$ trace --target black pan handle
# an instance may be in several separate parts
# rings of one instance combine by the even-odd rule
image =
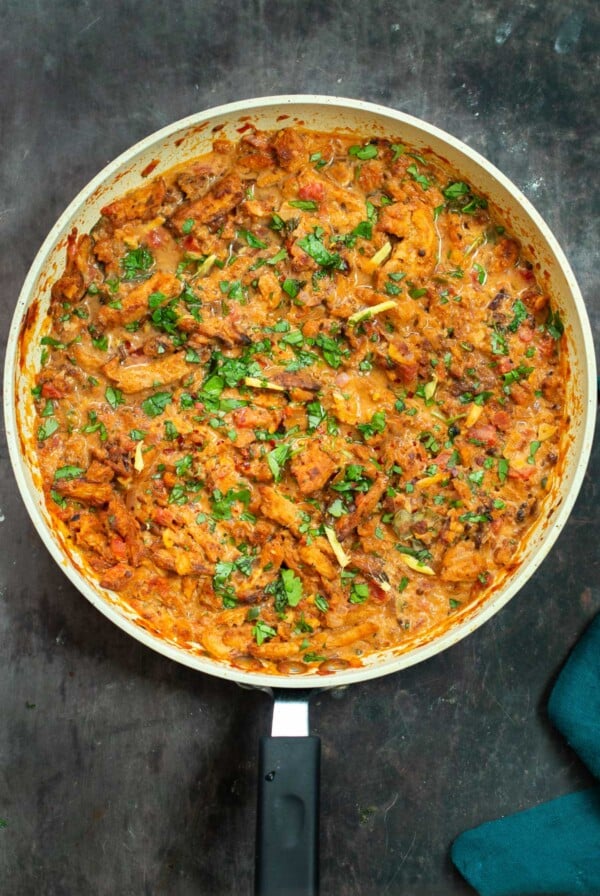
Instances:
[[[280,736],[260,738],[255,889],[256,896],[318,896],[319,799],[320,783],[320,739],[315,736]]]

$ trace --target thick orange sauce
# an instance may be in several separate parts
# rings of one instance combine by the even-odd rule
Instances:
[[[51,323],[34,392],[39,419],[37,449],[48,507],[101,586],[117,592],[153,631],[241,668],[288,673],[356,666],[370,652],[411,643],[490,592],[512,566],[550,491],[563,450],[565,357],[561,323],[520,244],[507,233],[494,209],[432,154],[420,155],[397,141],[288,129],[266,134],[249,127],[236,145],[216,135],[212,153],[182,165],[103,208],[92,234],[70,235],[65,272],[52,288]]]

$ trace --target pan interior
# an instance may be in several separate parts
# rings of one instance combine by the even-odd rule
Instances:
[[[546,225],[520,191],[486,161],[452,137],[416,119],[379,106],[339,98],[286,96],[256,99],[217,108],[176,123],[145,139],[110,164],[77,196],[56,223],[34,261],[19,298],[10,333],[5,369],[4,396],[6,428],[12,465],[29,514],[51,554],[78,589],[108,618],[146,645],[172,659],[212,675],[262,687],[317,687],[345,684],[390,673],[423,660],[458,642],[498,611],[527,581],[550,549],[566,521],[580,487],[591,448],[595,411],[595,364],[590,329],[581,295],[566,259]],[[38,344],[52,284],[62,271],[66,238],[74,226],[84,233],[98,220],[98,208],[142,182],[142,171],[152,164],[155,175],[208,150],[216,132],[235,139],[249,122],[265,130],[296,124],[319,130],[347,129],[374,136],[398,135],[417,148],[433,150],[504,211],[516,236],[532,249],[552,299],[565,321],[571,368],[567,399],[571,421],[568,447],[560,485],[547,501],[543,515],[522,552],[518,569],[484,602],[454,616],[451,623],[412,643],[409,650],[394,649],[367,657],[361,669],[339,671],[326,676],[310,673],[295,676],[271,675],[241,671],[209,659],[196,644],[186,650],[155,635],[115,594],[101,590],[88,579],[82,561],[67,548],[63,536],[52,527],[39,487],[40,479],[32,444],[36,421],[31,394],[32,375],[39,363]]]

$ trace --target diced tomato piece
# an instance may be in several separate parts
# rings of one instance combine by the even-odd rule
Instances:
[[[323,184],[315,181],[316,182],[310,182],[299,188],[299,197],[304,200],[314,200],[320,202],[325,198],[325,189]]]
[[[389,592],[387,592],[382,588],[372,579],[369,582],[369,591],[371,596],[380,603],[383,603],[388,600],[389,596]]]
[[[510,428],[511,418],[509,414],[505,410],[501,410],[494,413],[491,418],[491,423],[498,429],[504,432]]]
[[[148,245],[153,248],[157,248],[163,245],[166,236],[166,232],[163,227],[158,227],[148,232],[147,237],[146,237]]]
[[[535,465],[531,464],[524,467],[510,467],[508,473],[508,478],[525,481],[529,480],[535,471]]]
[[[65,396],[63,394],[56,386],[49,382],[47,382],[42,385],[41,393],[42,397],[46,398],[55,399],[61,399]]]
[[[528,327],[520,327],[518,332],[519,340],[526,344],[531,342],[533,338],[533,331]]]
[[[171,510],[167,508],[158,508],[152,515],[153,520],[159,525],[170,527],[173,523],[173,514]]]
[[[497,365],[497,369],[500,373],[504,374],[509,372],[513,367],[513,363],[510,358],[506,357],[501,357],[498,361]]]
[[[470,428],[467,433],[469,438],[482,442],[486,447],[491,448],[495,446],[498,441],[496,428],[490,424],[483,424],[479,425],[476,425]]]
[[[193,253],[202,254],[202,247],[201,245],[193,234],[190,234],[183,238],[182,243],[184,250],[189,253]]]
[[[452,456],[453,452],[445,450],[438,454],[436,458],[436,462],[439,468],[447,469],[446,465]]]
[[[117,559],[122,560],[127,560],[127,546],[125,541],[121,538],[115,535],[110,542],[110,546],[113,553]]]

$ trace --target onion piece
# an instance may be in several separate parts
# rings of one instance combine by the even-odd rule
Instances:
[[[387,260],[392,251],[391,243],[388,240],[371,258],[369,261],[369,268],[374,269]]]
[[[416,558],[409,555],[402,555],[401,559],[404,563],[407,566],[413,571],[427,575],[435,576],[435,571],[430,567],[422,563]]]
[[[344,568],[351,562],[351,558],[344,550],[338,539],[334,530],[330,527],[324,525],[324,532],[341,567]]]
[[[275,383],[260,378],[247,376],[243,378],[243,383],[246,385],[251,387],[264,389],[281,392],[286,392],[285,388]]]
[[[365,308],[353,314],[348,318],[347,322],[350,326],[354,326],[366,319],[368,319],[379,313],[398,307],[398,303],[392,300],[388,300],[376,305]]]
[[[134,459],[134,468],[137,472],[141,472],[144,468],[144,461],[142,452],[143,446],[143,441],[138,441],[136,445]]]
[[[208,275],[217,259],[217,257],[215,254],[211,254],[199,265],[192,279],[195,279],[199,277],[204,277]]]

